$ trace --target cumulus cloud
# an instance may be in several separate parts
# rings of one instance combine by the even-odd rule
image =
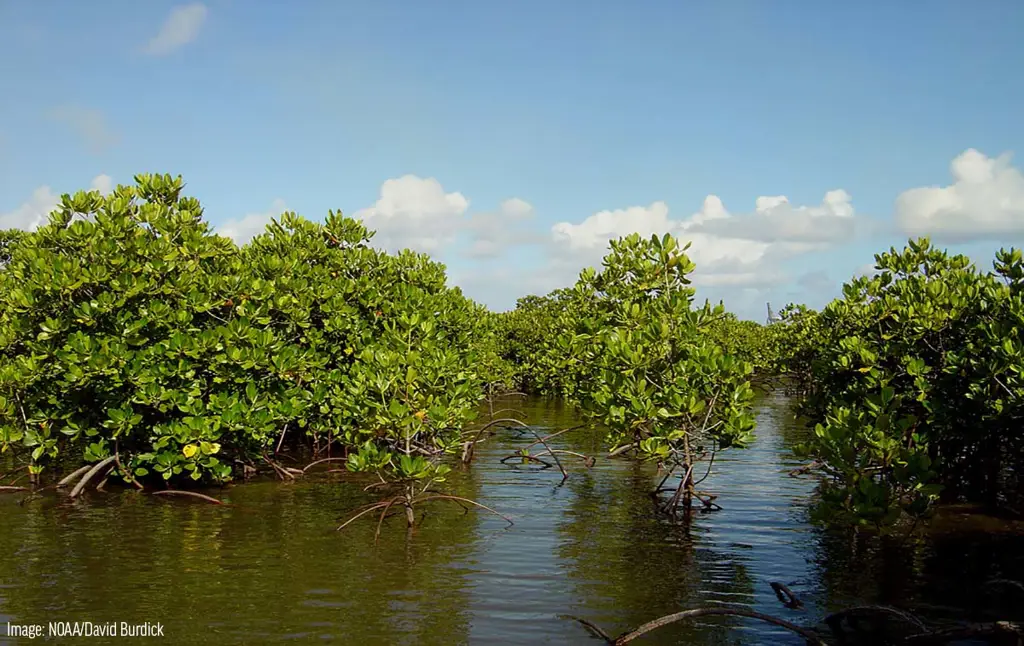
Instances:
[[[469,207],[469,201],[459,192],[447,192],[436,178],[422,178],[412,175],[386,180],[381,188],[379,198],[373,206],[356,212],[354,217],[363,221],[368,228],[377,232],[373,239],[374,245],[390,251],[396,251],[407,248],[429,253],[437,253],[452,242],[466,223],[464,217]]]
[[[267,211],[250,213],[236,219],[227,221],[218,227],[217,232],[221,235],[232,238],[239,245],[245,244],[258,234],[262,233],[271,220],[279,216],[288,210],[284,201],[276,198]]]
[[[929,236],[954,242],[993,239],[1024,232],[1024,176],[1021,171],[1011,165],[1011,155],[1007,153],[992,159],[972,147],[953,159],[950,167],[953,183],[947,186],[919,187],[903,192],[896,200],[895,214],[896,222],[906,234],[913,236]]]
[[[688,230],[692,233],[698,232],[738,239],[752,240],[772,243],[779,242],[816,245],[829,244],[848,239],[855,234],[856,221],[850,195],[842,189],[827,192],[820,206],[793,206],[785,196],[763,196],[756,199],[754,213],[747,217],[718,217],[693,223]]]
[[[46,223],[49,215],[60,203],[60,195],[54,193],[49,186],[45,185],[37,188],[33,191],[29,199],[10,212],[0,212],[0,229],[8,229],[13,228],[31,231]],[[109,193],[113,187],[112,178],[104,173],[95,177],[90,183],[90,188],[104,194]]]
[[[464,255],[478,259],[496,259],[513,247],[543,242],[546,238],[534,228],[530,227],[535,215],[534,207],[528,202],[519,198],[511,198],[503,201],[495,212],[476,214],[469,218],[466,228],[469,246],[464,249]]]
[[[197,2],[173,8],[158,32],[147,44],[144,49],[145,53],[155,56],[160,56],[168,54],[194,41],[197,37],[207,17],[208,11],[207,7],[202,3]]]
[[[552,226],[553,243],[572,264],[597,265],[605,254],[609,240],[634,233],[647,237],[654,234],[670,233],[691,246],[687,253],[697,266],[693,279],[696,285],[751,287],[771,285],[787,279],[781,263],[792,256],[826,248],[839,241],[849,239],[855,229],[854,212],[849,194],[841,190],[827,192],[821,204],[814,206],[793,206],[785,196],[766,196],[757,198],[753,214],[733,215],[725,207],[721,199],[714,195],[707,195],[700,210],[685,218],[674,219],[666,202],[598,212],[577,224],[563,222]]]
[[[101,153],[119,142],[119,136],[110,129],[102,112],[98,110],[77,105],[70,104],[57,107],[50,112],[50,118],[66,126],[82,139],[93,153]]]

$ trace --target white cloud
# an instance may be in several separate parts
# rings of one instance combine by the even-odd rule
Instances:
[[[101,194],[106,195],[112,191],[114,187],[112,178],[102,173],[94,178],[91,183],[91,189],[99,191]]]
[[[374,245],[392,252],[407,248],[428,253],[438,253],[453,241],[461,230],[467,226],[468,220],[464,217],[469,207],[469,202],[460,192],[447,193],[437,179],[406,175],[385,181],[381,188],[379,198],[373,206],[356,212],[354,217],[363,221],[368,228],[377,232],[373,239]]]
[[[144,51],[150,55],[159,56],[168,54],[180,48],[196,39],[207,17],[208,9],[204,4],[198,2],[174,7],[163,24],[160,30],[147,44]]]
[[[1011,156],[1007,153],[993,159],[972,148],[965,151],[953,160],[950,167],[953,183],[947,186],[914,188],[904,192],[896,200],[895,217],[904,232],[912,236],[927,236],[959,242],[971,240],[996,239],[1000,237],[1024,232],[1024,175],[1011,165]]]
[[[100,153],[119,142],[119,136],[110,129],[102,112],[98,110],[77,105],[70,104],[57,107],[50,112],[50,118],[72,129],[78,136],[82,138],[93,153]]]
[[[563,222],[552,226],[552,237],[562,256],[569,255],[581,266],[597,266],[606,252],[609,240],[634,233],[647,237],[654,234],[670,233],[682,242],[691,242],[687,254],[697,266],[693,278],[695,284],[709,286],[764,286],[778,283],[788,277],[780,265],[786,259],[796,255],[826,248],[839,241],[849,239],[854,232],[854,212],[849,194],[841,190],[827,192],[820,206],[793,206],[785,196],[764,196],[756,199],[754,213],[747,215],[731,215],[717,196],[707,195],[700,210],[684,219],[673,219],[667,203],[659,201],[649,205],[596,213],[578,224]]]
[[[502,202],[499,208],[499,213],[504,217],[511,219],[528,219],[534,216],[534,207],[529,203],[519,198],[510,198]]]
[[[59,205],[61,200],[60,195],[54,193],[49,186],[44,185],[35,189],[29,199],[10,212],[0,212],[0,229],[8,229],[13,228],[31,231],[46,223],[49,215]],[[90,189],[98,191],[103,194],[109,193],[113,187],[112,178],[102,173],[91,180]]]
[[[271,220],[279,216],[289,209],[282,199],[275,199],[268,211],[249,213],[237,219],[227,221],[218,227],[217,232],[221,235],[233,238],[238,245],[245,244],[258,234],[262,233]]]
[[[882,272],[877,269],[875,263],[873,262],[861,266],[856,269],[854,273],[854,277],[872,277]]]

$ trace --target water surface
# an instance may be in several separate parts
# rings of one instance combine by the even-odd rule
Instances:
[[[0,495],[0,643],[5,622],[93,621],[162,622],[169,644],[229,644],[335,642],[367,644],[595,644],[584,629],[559,615],[585,617],[615,634],[673,611],[721,603],[739,604],[813,626],[828,610],[854,603],[877,602],[921,609],[938,617],[960,615],[978,605],[976,583],[995,577],[1024,579],[1024,531],[1010,523],[979,524],[974,516],[949,515],[936,532],[899,544],[820,532],[807,523],[807,509],[814,499],[814,481],[786,475],[799,464],[789,449],[806,431],[792,421],[786,399],[770,396],[758,405],[758,440],[748,449],[721,453],[704,487],[718,495],[723,511],[698,516],[688,526],[655,517],[648,493],[654,482],[653,469],[627,461],[599,459],[591,470],[573,458],[564,458],[572,476],[563,484],[557,471],[500,463],[500,459],[534,440],[531,435],[506,429],[480,446],[472,467],[456,472],[445,487],[514,517],[514,527],[489,514],[431,502],[421,525],[409,534],[400,515],[385,522],[379,544],[373,544],[377,518],[365,517],[339,533],[333,530],[355,507],[374,500],[352,476],[322,473],[293,484],[261,481],[214,493],[232,504],[228,507],[124,493],[92,493],[76,503],[52,495],[20,503],[24,495]],[[649,635],[642,644],[802,644],[801,640],[757,621],[735,618],[715,618],[667,627]],[[521,407],[542,434],[580,422],[559,403],[533,399]],[[557,447],[601,456],[602,438],[590,430],[557,437]],[[807,606],[799,611],[782,609],[769,586],[770,581],[786,582]]]

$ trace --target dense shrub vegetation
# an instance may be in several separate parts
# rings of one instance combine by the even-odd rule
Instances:
[[[198,200],[183,196],[181,178],[139,175],[134,186],[65,196],[47,224],[34,232],[0,231],[0,448],[24,452],[35,475],[59,458],[112,465],[111,475],[140,486],[156,480],[223,482],[256,465],[289,474],[274,458],[282,445],[307,444],[320,454],[336,446],[352,471],[366,471],[404,487],[406,505],[448,473],[443,457],[463,448],[484,394],[507,388],[566,398],[605,429],[612,453],[654,461],[661,468],[664,508],[689,507],[694,499],[713,509],[697,465],[725,447],[741,447],[753,437],[751,406],[757,388],[787,387],[816,430],[804,449],[827,475],[822,490],[832,517],[881,524],[926,513],[937,499],[1003,504],[1022,492],[1021,398],[1024,393],[1024,265],[1017,249],[998,253],[993,273],[978,272],[963,256],[950,256],[922,240],[877,256],[877,275],[855,279],[821,312],[790,305],[771,326],[742,321],[717,306],[696,303],[688,277],[695,267],[674,238],[629,236],[613,242],[600,270],[586,269],[573,287],[522,299],[512,312],[491,313],[448,285],[444,267],[419,253],[378,251],[363,224],[333,212],[321,223],[286,213],[242,248],[210,229]]]
[[[1019,249],[998,252],[992,273],[980,273],[965,256],[951,256],[920,239],[901,252],[893,249],[876,257],[876,276],[858,278],[844,286],[843,297],[830,303],[817,319],[817,350],[808,370],[813,385],[804,401],[804,412],[819,423],[809,451],[821,460],[833,480],[826,489],[829,500],[854,517],[881,523],[895,519],[902,511],[919,516],[938,498],[998,505],[1021,495],[1022,478],[1024,367],[1024,267]]]

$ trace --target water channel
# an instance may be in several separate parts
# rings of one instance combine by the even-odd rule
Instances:
[[[6,622],[92,621],[162,622],[168,644],[230,644],[336,642],[358,644],[597,644],[581,626],[561,615],[582,616],[614,634],[673,611],[722,603],[740,604],[805,625],[815,625],[828,611],[859,603],[885,603],[941,617],[965,612],[978,605],[977,584],[992,578],[1024,579],[1024,525],[949,511],[923,535],[897,544],[816,529],[806,518],[815,495],[815,481],[786,475],[800,463],[789,450],[808,431],[793,421],[785,398],[773,395],[758,403],[758,439],[749,449],[723,452],[706,483],[724,510],[699,516],[687,527],[655,516],[648,493],[654,481],[653,469],[627,461],[598,459],[592,469],[566,458],[571,477],[562,485],[559,472],[499,462],[533,437],[506,429],[480,446],[472,466],[455,473],[446,487],[513,517],[514,527],[496,517],[443,502],[431,503],[421,526],[407,535],[402,515],[386,521],[379,544],[374,545],[375,518],[366,517],[338,533],[334,527],[355,508],[374,499],[351,475],[319,473],[294,483],[253,482],[212,493],[232,504],[220,507],[186,499],[169,500],[127,492],[94,493],[72,503],[64,496],[0,495],[0,644]],[[799,638],[754,620],[716,617],[666,627],[637,642],[652,644],[802,644]],[[579,423],[571,411],[558,403],[537,399],[521,406],[542,434]],[[602,438],[592,431],[578,431],[553,440],[559,447],[602,456]],[[773,580],[787,584],[805,603],[802,610],[783,609],[769,585]],[[93,638],[91,644],[123,642]]]

